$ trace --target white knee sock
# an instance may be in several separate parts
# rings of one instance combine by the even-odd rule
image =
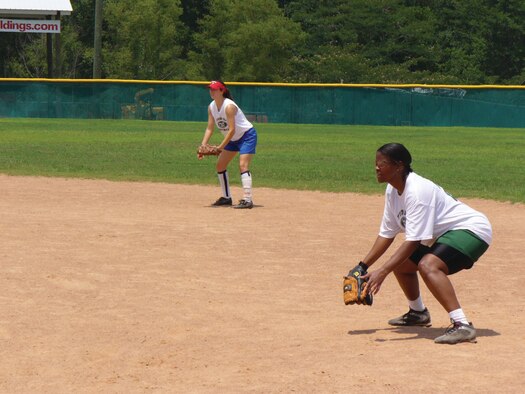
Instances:
[[[425,308],[425,306],[422,300],[421,294],[417,299],[413,300],[408,300],[409,306],[412,309],[419,312],[423,311]]]
[[[241,180],[244,193],[244,199],[247,201],[252,201],[252,180],[251,173],[248,171],[241,173]]]
[[[217,173],[222,192],[224,198],[231,198],[230,191],[229,183],[228,174],[227,170],[220,172]]]
[[[469,324],[468,320],[465,315],[462,309],[463,308],[460,308],[449,312],[449,317],[455,322],[460,322],[465,324]]]

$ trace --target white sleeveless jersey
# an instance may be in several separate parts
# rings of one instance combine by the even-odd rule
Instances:
[[[454,198],[448,194],[439,186],[427,179],[412,172],[407,177],[404,192],[400,196],[395,188],[388,184],[385,194],[385,207],[379,235],[386,238],[392,238],[400,232],[405,232],[407,241],[421,241],[428,246],[434,240],[450,230],[470,230],[489,245],[492,240],[492,227],[486,216]]]
[[[253,124],[248,121],[246,117],[242,111],[235,102],[230,99],[225,98],[223,104],[219,110],[214,100],[209,106],[212,115],[214,119],[215,123],[222,134],[225,135],[229,132],[229,126],[228,121],[226,115],[226,109],[228,105],[233,105],[237,108],[237,112],[235,118],[235,133],[230,141],[237,141],[243,136],[245,132],[253,128]]]

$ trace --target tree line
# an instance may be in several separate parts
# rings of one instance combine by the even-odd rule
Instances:
[[[439,84],[525,84],[525,1],[521,0],[140,0],[103,0],[102,78],[158,80],[210,80],[270,82],[323,83],[416,83]],[[62,17],[62,31],[60,37],[60,77],[65,78],[91,78],[93,74],[93,54],[95,0],[72,0],[73,11],[71,15]],[[2,77],[47,77],[45,34],[0,33],[0,72]]]

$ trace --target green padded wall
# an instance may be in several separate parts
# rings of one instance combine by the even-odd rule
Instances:
[[[235,100],[249,117],[256,122],[288,123],[437,126],[509,127],[525,127],[525,86],[455,86],[433,85],[371,85],[227,83]],[[87,118],[138,119],[184,121],[207,121],[207,106],[210,101],[205,82],[163,81],[74,80],[20,79],[0,79],[0,117]]]

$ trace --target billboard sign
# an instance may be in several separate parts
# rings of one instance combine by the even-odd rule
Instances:
[[[60,25],[60,20],[33,20],[11,19],[6,19],[2,18],[0,21],[0,32],[7,32],[30,33],[60,33],[61,26]]]

